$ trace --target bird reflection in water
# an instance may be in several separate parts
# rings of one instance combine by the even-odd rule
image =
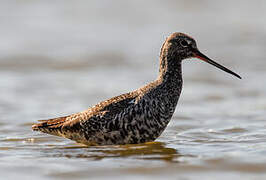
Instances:
[[[101,160],[105,158],[118,158],[116,157],[125,158],[131,158],[149,160],[161,160],[169,162],[178,162],[178,158],[181,156],[176,149],[167,147],[165,143],[159,142],[148,142],[150,143],[136,144],[123,145],[105,146],[91,146],[77,145],[73,145],[61,147],[56,146],[52,148],[55,151],[51,151],[51,148],[47,149],[43,151],[46,155],[56,157],[79,158],[87,158],[91,160]]]

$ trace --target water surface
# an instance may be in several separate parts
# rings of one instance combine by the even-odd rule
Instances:
[[[126,2],[122,1],[75,1],[71,2],[55,1],[40,1],[2,1],[0,8],[0,115],[0,169],[1,177],[7,179],[29,178],[44,179],[85,179],[92,178],[103,179],[107,178],[142,179],[196,179],[200,177],[206,179],[266,179],[266,173],[266,63],[265,59],[266,35],[266,4],[263,0],[256,3],[245,1],[143,1]],[[137,145],[87,147],[65,139],[31,131],[31,124],[39,119],[44,119],[66,115],[84,110],[98,102],[119,94],[131,91],[155,79],[158,72],[158,58],[161,45],[166,37],[175,30],[188,33],[197,39],[200,50],[218,62],[239,73],[244,79],[239,80],[205,63],[194,59],[183,62],[184,88],[175,113],[168,127],[156,142]]]

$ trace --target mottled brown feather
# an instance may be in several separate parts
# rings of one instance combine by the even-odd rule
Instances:
[[[67,116],[61,117],[45,120],[39,120],[40,123],[37,123],[32,126],[33,131],[39,131],[54,135],[67,137],[67,134],[64,133],[68,132],[73,133],[77,131],[79,126],[81,122],[89,121],[91,117],[98,115],[103,115],[107,112],[112,112],[107,114],[109,114],[109,115],[118,113],[118,111],[120,111],[124,108],[126,108],[128,104],[124,102],[126,100],[127,102],[133,99],[138,95],[137,91],[132,92],[120,95],[101,102],[90,108],[82,112],[77,113]]]

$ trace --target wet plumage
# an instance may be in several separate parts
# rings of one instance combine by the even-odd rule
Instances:
[[[193,57],[197,57],[209,63],[214,63],[198,51],[195,40],[192,38],[182,33],[174,33],[166,39],[161,49],[159,75],[157,79],[149,84],[129,93],[114,97],[98,104],[82,112],[63,117],[47,120],[43,120],[32,126],[33,130],[39,131],[50,134],[64,137],[85,144],[100,145],[123,144],[133,144],[153,141],[158,138],[167,126],[175,110],[182,88],[182,79],[181,64],[182,60]],[[234,75],[239,76],[221,65],[213,64],[214,65]]]

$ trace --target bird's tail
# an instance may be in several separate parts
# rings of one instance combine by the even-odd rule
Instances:
[[[43,120],[39,120],[39,123],[34,124],[32,125],[32,129],[35,131],[41,131],[41,132],[49,134],[58,136],[62,136],[62,127],[65,122],[66,122],[66,118],[69,116],[64,116],[66,117],[52,118],[54,119]]]

